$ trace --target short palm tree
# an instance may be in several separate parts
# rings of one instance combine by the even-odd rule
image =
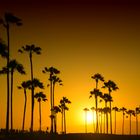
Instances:
[[[25,121],[26,110],[27,98],[26,90],[30,87],[31,83],[29,79],[28,81],[23,81],[19,87],[18,85],[18,89],[23,89],[24,91],[24,99],[25,97],[24,105],[23,118],[22,127],[22,131],[24,131]]]
[[[20,19],[12,14],[13,13],[5,13],[4,18],[5,19],[0,19],[0,24],[1,24],[5,27],[7,35],[7,67],[8,67],[10,60],[10,25],[16,24],[18,26],[22,25],[21,20],[22,19]],[[10,93],[10,89],[9,85],[10,85],[9,69],[7,71],[7,106],[6,121],[6,130],[8,133],[9,129],[9,107],[10,101],[9,103],[10,95],[9,97]]]
[[[92,110],[93,114],[93,132],[95,132],[95,123],[94,125],[95,121],[94,123],[94,117],[95,107],[91,107],[90,109]]]
[[[98,96],[99,98],[102,94],[102,92],[98,91],[100,90],[95,88],[94,90],[90,92],[90,99],[94,94],[95,101],[96,115],[96,133],[100,132],[99,131],[98,120]]]
[[[130,130],[129,133],[131,136],[131,121],[132,115],[135,116],[135,111],[133,110],[129,110],[125,112],[129,115],[130,126]]]
[[[33,71],[33,59],[32,58],[33,54],[35,54],[40,55],[41,53],[41,48],[39,47],[34,46],[36,45],[28,45],[24,46],[20,49],[17,51],[21,53],[26,52],[29,54],[30,65],[31,75],[31,80],[32,82],[34,78]],[[32,85],[31,90],[31,95],[32,93],[31,102],[31,124],[30,131],[33,132],[33,124],[34,120],[33,122],[34,116],[34,88]]]
[[[0,72],[0,73],[4,73],[2,74],[7,73],[8,70],[11,74],[11,130],[13,130],[13,92],[14,78],[14,72],[16,71],[21,74],[25,74],[24,68],[22,64],[19,63],[15,60],[11,60],[8,65],[8,69],[7,67],[3,67],[3,68]]]
[[[114,118],[115,116],[114,121],[114,134],[116,134],[116,120],[117,116],[116,118],[116,112],[119,112],[119,108],[115,106],[115,107],[112,108],[112,111],[113,109],[115,113]]]
[[[37,100],[39,104],[39,116],[40,120],[39,121],[40,125],[39,129],[41,132],[41,121],[42,123],[41,118],[41,101],[45,101],[44,102],[48,99],[46,99],[46,95],[42,92],[38,92],[40,93],[36,93],[34,96]]]
[[[104,112],[106,115],[106,131],[108,135],[108,113],[109,113],[111,112],[107,110],[111,108],[107,107],[107,103],[110,102],[112,102],[113,101],[111,95],[104,93],[106,94],[101,95],[100,97],[105,101],[105,105]]]
[[[65,111],[70,109],[66,106],[66,104],[70,104],[71,102],[68,98],[64,97],[60,100],[60,105],[59,106],[61,110],[62,116],[62,133],[66,134],[66,115]],[[64,131],[63,129],[64,127]]]
[[[87,108],[82,109],[84,110],[85,114],[85,133],[87,133],[87,112],[90,110]]]
[[[125,107],[120,108],[120,111],[122,111],[123,118],[122,127],[122,135],[124,135],[124,122],[125,114],[127,110]]]
[[[54,124],[54,132],[57,133],[57,115],[60,111],[61,113],[61,110],[59,106],[55,106],[53,107],[54,117],[54,121],[55,119]]]
[[[140,114],[140,107],[136,107],[135,109],[136,121],[136,132],[137,136],[139,131],[138,130],[139,127],[138,124],[139,121],[138,120],[138,114]]]
[[[104,82],[104,84],[103,88],[107,88],[108,89],[108,93],[111,97],[111,92],[113,91],[117,91],[115,90],[119,89],[115,83],[116,82],[114,82],[110,80],[108,82]],[[112,111],[111,100],[110,103],[110,132],[112,135]]]

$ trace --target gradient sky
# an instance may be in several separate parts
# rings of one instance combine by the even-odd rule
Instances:
[[[41,73],[42,69],[46,66],[53,66],[57,68],[61,71],[60,77],[64,83],[63,87],[56,86],[56,101],[58,105],[60,99],[64,96],[68,97],[72,103],[69,107],[70,109],[67,113],[68,132],[84,132],[84,127],[83,108],[86,107],[91,108],[95,102],[88,97],[90,92],[95,86],[95,82],[90,77],[96,73],[100,73],[104,76],[105,80],[114,80],[120,89],[112,94],[114,99],[113,106],[123,107],[123,106],[129,109],[133,109],[140,105],[140,80],[139,82],[140,74],[140,11],[139,4],[136,0],[128,1],[113,1],[115,2],[108,1],[104,2],[100,0],[98,1],[82,0],[81,2],[77,0],[67,0],[67,2],[60,0],[47,0],[45,3],[43,0],[33,1],[26,1],[26,0],[18,2],[15,0],[0,0],[0,17],[3,17],[4,13],[7,11],[11,12],[22,19],[23,23],[22,27],[11,26],[11,43],[11,57],[16,59],[24,65],[28,74],[19,78],[19,74],[15,74],[14,99],[14,128],[21,128],[22,116],[24,97],[22,91],[17,90],[16,86],[20,84],[23,80],[27,80],[30,76],[28,56],[25,54],[21,55],[16,52],[22,46],[28,44],[34,44],[42,48],[42,56],[33,56],[34,66],[34,71],[35,77],[39,77],[47,85],[48,81],[47,80],[48,76]],[[1,91],[0,108],[2,115],[0,118],[0,127],[5,127],[6,101],[6,76],[0,76],[0,87]],[[49,115],[49,102],[47,102],[42,104],[43,129],[50,125]],[[30,125],[30,92],[28,98],[28,108],[27,113],[26,128],[29,129]],[[36,103],[35,108],[35,129],[38,129],[38,107]],[[6,34],[4,28],[0,25],[0,38],[6,41]],[[0,57],[0,67],[4,66],[6,62]],[[47,87],[44,92],[46,93],[49,100],[49,90]],[[120,117],[117,121],[121,121]],[[60,113],[58,116],[60,120]],[[89,131],[92,131],[91,127]]]

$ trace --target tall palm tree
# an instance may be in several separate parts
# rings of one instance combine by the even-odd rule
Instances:
[[[46,95],[42,92],[38,92],[40,93],[36,93],[34,96],[37,100],[39,104],[39,119],[40,117],[39,121],[40,125],[39,129],[41,132],[41,101],[45,101],[44,102],[48,99],[46,99]]]
[[[4,18],[5,19],[0,19],[0,24],[1,24],[5,27],[7,35],[7,67],[8,67],[10,60],[10,25],[16,24],[18,26],[22,25],[21,20],[22,19],[20,19],[12,14],[13,13],[5,13]],[[7,73],[7,105],[6,120],[6,130],[8,133],[9,129],[9,102],[10,96],[9,98],[10,92],[9,85],[10,85],[9,70],[8,68]]]
[[[119,112],[119,108],[117,107],[113,107],[112,110],[114,110],[115,114],[114,117],[115,115],[114,122],[114,134],[116,134],[116,120],[117,116],[116,118],[116,112]]]
[[[91,78],[95,80],[96,84],[95,92],[98,91],[98,85],[99,81],[100,81],[104,82],[104,78],[101,74],[97,73],[95,74],[91,77]],[[100,132],[99,131],[98,124],[98,112],[96,111],[96,133]],[[97,110],[98,106],[98,99],[96,98],[95,100],[96,104],[95,102],[96,106],[96,110]],[[92,91],[91,95],[93,93]]]
[[[54,116],[54,121],[55,119],[54,123],[55,121],[54,126],[54,132],[57,133],[57,113],[61,112],[61,110],[59,106],[54,106],[53,108]]]
[[[101,97],[105,102],[104,112],[106,115],[106,131],[108,135],[108,113],[111,113],[109,112],[111,111],[107,110],[111,108],[107,107],[107,103],[110,102],[112,102],[113,101],[111,95],[105,93],[105,95],[104,93]]]
[[[48,67],[50,68],[45,67],[44,70],[41,71],[44,73],[49,73],[49,77],[50,85],[49,84],[50,88],[50,106],[51,110],[50,108],[51,112],[51,116],[53,116],[53,112],[54,102],[54,87],[56,82],[56,78],[53,77],[60,73],[60,71],[53,67]],[[54,121],[54,117],[50,117],[51,119],[51,133],[55,132],[54,131],[54,126],[55,122]]]
[[[131,136],[131,121],[132,115],[135,116],[135,111],[133,110],[129,110],[125,112],[129,115],[130,125],[130,129],[129,133]]]
[[[140,107],[136,107],[135,109],[136,121],[136,133],[138,136],[138,127],[139,129],[138,124],[138,114],[140,114]]]
[[[95,99],[95,103],[96,113],[96,133],[100,132],[99,131],[98,120],[98,96],[99,98],[102,94],[102,92],[98,91],[100,90],[95,88],[94,90],[90,92],[90,99],[94,94]]]
[[[11,130],[13,130],[13,88],[14,82],[13,84],[14,80],[14,72],[16,71],[21,74],[25,74],[24,68],[22,64],[19,63],[15,60],[11,60],[8,65],[8,67],[3,67],[2,71],[0,71],[0,73],[5,73],[6,71],[6,74],[8,70],[11,74]]]
[[[30,87],[31,83],[31,81],[29,80],[27,81],[23,81],[19,87],[18,85],[18,89],[23,89],[24,91],[24,99],[25,97],[24,105],[23,118],[22,127],[22,131],[24,131],[25,119],[26,111],[27,97],[26,90]]]
[[[70,104],[71,102],[68,98],[64,97],[60,100],[60,105],[59,106],[61,110],[62,114],[62,133],[65,132],[63,133],[66,134],[66,116],[65,111],[70,109],[66,106],[66,104]],[[64,127],[64,131],[63,132],[63,129]]]
[[[103,88],[107,88],[108,90],[109,95],[111,96],[111,92],[113,91],[117,91],[115,90],[119,89],[115,83],[116,82],[114,82],[110,80],[108,82],[104,82],[104,84]],[[111,100],[110,103],[110,132],[112,135],[112,111]]]
[[[91,107],[90,109],[92,110],[93,114],[93,132],[95,132],[95,123],[94,125],[95,121],[94,123],[94,117],[95,107]]]
[[[125,107],[120,108],[120,111],[122,111],[123,118],[122,127],[122,135],[124,135],[124,122],[125,114],[127,110]]]
[[[87,112],[90,110],[87,108],[82,109],[85,111],[85,133],[87,133]]]
[[[42,54],[41,53],[41,48],[39,47],[34,46],[36,45],[25,45],[27,46],[23,46],[21,49],[17,50],[21,53],[26,52],[29,54],[30,65],[31,75],[31,80],[32,82],[34,78],[33,73],[33,62],[32,57],[34,53],[38,55]],[[31,93],[32,94],[31,101],[31,105],[32,103],[31,110],[31,124],[30,131],[33,132],[33,124],[34,120],[33,122],[34,116],[34,88],[32,84]]]

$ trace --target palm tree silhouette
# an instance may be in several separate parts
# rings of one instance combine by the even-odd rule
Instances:
[[[54,91],[55,83],[59,81],[60,80],[56,77],[55,76],[60,73],[60,71],[53,67],[49,67],[48,69],[46,66],[42,72],[45,73],[49,73],[49,77],[50,85],[49,84],[50,88],[50,104],[51,110],[50,108],[51,112],[51,116],[53,116],[53,112],[54,102]],[[51,133],[55,132],[54,131],[54,126],[55,122],[54,121],[54,117],[50,117],[51,119]]]
[[[94,111],[96,110],[95,107],[91,107],[90,109],[92,110],[93,114],[93,132],[95,132],[95,128],[94,119]]]
[[[53,107],[54,117],[54,121],[55,119],[54,124],[54,132],[57,133],[57,113],[61,112],[61,110],[59,106],[55,106]]]
[[[138,114],[140,114],[140,107],[136,107],[135,109],[136,121],[136,133],[138,136],[138,127],[139,129],[138,122],[139,122],[138,119]]]
[[[21,49],[17,50],[21,53],[26,52],[29,54],[30,64],[31,76],[31,80],[32,82],[34,78],[33,73],[33,63],[32,56],[34,53],[38,55],[42,54],[41,53],[41,48],[39,47],[34,46],[36,45],[26,45],[27,46],[23,46]],[[32,103],[31,110],[31,124],[30,131],[33,132],[33,124],[34,120],[33,122],[34,116],[34,88],[32,84],[31,93],[32,94],[31,101],[31,105]]]
[[[23,118],[22,127],[22,131],[24,131],[25,119],[26,111],[27,97],[26,90],[30,87],[31,83],[31,81],[29,80],[27,81],[23,81],[19,87],[18,85],[18,89],[23,89],[24,91],[24,96],[25,100],[24,105]]]
[[[107,102],[112,102],[112,98],[111,95],[105,93],[105,95],[104,93],[101,97],[105,102],[104,112],[106,115],[106,131],[108,135],[108,113],[110,113],[109,109],[111,108],[107,107]]]
[[[65,111],[70,109],[66,106],[66,104],[70,104],[71,102],[68,98],[64,97],[60,100],[60,105],[59,106],[61,110],[62,116],[62,133],[66,134],[66,115]],[[64,132],[63,130],[64,127]]]
[[[116,120],[117,116],[116,118],[116,112],[119,112],[119,108],[117,107],[113,107],[112,110],[114,110],[115,114],[114,117],[115,115],[114,122],[114,134],[116,134]]]
[[[2,74],[7,73],[8,70],[11,74],[11,130],[13,130],[13,86],[14,82],[13,84],[14,80],[14,72],[16,71],[21,74],[25,74],[24,68],[22,64],[19,63],[15,60],[11,60],[8,65],[8,67],[3,67],[3,68],[0,72],[0,73],[4,73]]]
[[[99,129],[98,126],[99,128],[98,123],[98,95],[100,97],[102,94],[102,92],[98,91],[100,90],[95,88],[94,90],[90,92],[90,99],[94,94],[95,99],[95,103],[96,113],[96,133],[100,132],[99,131]]]
[[[1,57],[6,58],[7,60],[8,52],[7,47],[5,43],[0,39],[0,53]]]
[[[124,107],[120,108],[120,111],[122,111],[123,118],[122,127],[122,135],[124,135],[124,121],[125,113],[127,109]]]
[[[87,133],[87,112],[90,110],[87,108],[82,109],[85,111],[85,133]]]
[[[132,115],[135,116],[135,111],[133,110],[129,110],[125,112],[129,115],[130,126],[130,130],[129,133],[131,136],[131,121]]]
[[[46,99],[46,95],[42,92],[38,92],[40,93],[36,93],[34,96],[37,100],[39,104],[39,114],[40,120],[39,121],[40,125],[39,129],[41,132],[41,121],[42,123],[41,118],[41,101],[45,101],[44,102],[48,99]]]
[[[109,95],[111,96],[111,92],[113,91],[117,91],[115,90],[119,89],[115,83],[116,82],[114,82],[110,80],[108,82],[104,82],[104,84],[103,88],[107,88],[108,90]],[[112,113],[111,100],[110,103],[110,132],[112,135]]]
[[[16,24],[18,26],[22,25],[21,20],[22,19],[20,19],[12,14],[13,13],[5,13],[4,18],[5,19],[0,19],[0,24],[1,24],[5,27],[7,35],[7,69],[10,61],[10,30],[9,32],[10,28],[10,25]],[[10,83],[9,79],[10,81],[9,74],[9,68],[7,71],[7,105],[6,120],[6,130],[8,133],[9,129],[9,102],[10,96],[9,98],[10,93],[10,89],[9,87]]]
[[[99,81],[102,81],[103,83],[104,79],[104,78],[101,74],[97,73],[95,74],[93,75],[95,76],[90,77],[95,80],[96,84],[95,93],[96,91],[97,89],[98,91],[98,85]],[[100,132],[99,131],[98,124],[98,112],[96,111],[96,133]],[[98,106],[98,100],[95,96],[95,100],[96,104],[95,102],[96,106],[96,110],[97,110]],[[91,92],[91,94],[92,94],[92,93]]]

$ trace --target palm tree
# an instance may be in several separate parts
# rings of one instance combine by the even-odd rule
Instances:
[[[22,64],[19,63],[15,60],[11,60],[8,65],[8,67],[3,67],[2,71],[0,71],[0,73],[3,73],[3,75],[6,71],[6,74],[8,70],[11,74],[11,130],[13,130],[13,88],[14,82],[13,84],[14,80],[14,72],[16,71],[20,73],[21,74],[25,74],[24,68]]]
[[[68,98],[64,97],[60,100],[60,105],[59,106],[61,110],[61,113],[62,113],[62,134],[64,132],[64,134],[66,134],[66,115],[65,115],[65,111],[70,109],[66,106],[66,104],[70,104],[72,102]],[[64,128],[64,131],[63,131],[63,128]],[[64,126],[64,127],[63,126]]]
[[[114,110],[115,114],[114,116],[115,116],[114,121],[115,125],[114,123],[114,134],[116,134],[116,112],[120,111],[119,110],[119,108],[117,107],[113,107],[112,110]]]
[[[54,123],[55,121],[54,125],[54,129],[55,131],[53,132],[57,133],[57,113],[61,112],[61,110],[59,106],[54,106],[53,108],[54,116],[54,121],[55,119]]]
[[[130,130],[129,134],[131,135],[131,119],[132,115],[135,116],[135,111],[133,110],[129,110],[125,112],[129,115],[130,125]]]
[[[122,111],[123,118],[122,127],[122,135],[124,135],[124,121],[125,113],[127,109],[124,107],[120,108],[120,111]]]
[[[101,74],[97,73],[95,74],[93,75],[95,76],[90,77],[95,80],[96,84],[96,87],[94,91],[96,92],[97,90],[98,92],[98,85],[99,81],[100,81],[104,82],[104,78]],[[95,100],[96,104],[95,102],[96,108],[96,133],[100,132],[99,131],[98,124],[98,114],[97,110],[98,106],[98,100],[95,96]],[[94,93],[94,92],[91,92],[91,94]]]
[[[109,95],[111,96],[111,92],[113,91],[117,91],[115,90],[119,89],[115,83],[116,82],[114,82],[110,80],[108,82],[104,82],[104,84],[103,88],[107,88],[108,90]],[[110,131],[112,135],[112,113],[111,100],[110,102]]]
[[[38,55],[42,54],[41,53],[41,48],[39,47],[34,46],[36,45],[26,45],[27,46],[23,46],[21,49],[17,50],[21,53],[26,52],[29,54],[30,64],[31,76],[31,80],[32,82],[34,78],[33,73],[33,63],[32,56],[34,53]],[[34,116],[34,88],[32,84],[31,93],[32,94],[31,101],[31,105],[32,103],[31,110],[31,124],[30,131],[33,132],[33,124],[34,120],[33,122]]]
[[[34,96],[37,100],[39,104],[39,113],[40,121],[39,119],[40,125],[39,129],[41,132],[41,101],[45,101],[44,102],[48,99],[46,99],[46,95],[42,92],[38,92],[40,93],[36,93]]]
[[[50,108],[51,112],[51,115],[53,116],[53,112],[54,102],[54,91],[55,83],[58,81],[56,79],[58,78],[54,78],[56,75],[60,73],[60,71],[53,67],[52,67],[47,68],[46,66],[42,72],[45,73],[49,73],[49,77],[50,85],[49,84],[50,88],[50,106],[51,110]],[[54,118],[55,117],[50,117],[51,119],[51,133],[55,132],[54,131],[54,127],[55,121],[54,123]]]
[[[90,110],[87,108],[82,109],[85,111],[85,133],[87,133],[87,112]]]
[[[107,107],[107,102],[112,102],[113,101],[111,95],[105,93],[105,94],[100,97],[105,101],[104,113],[106,114],[106,131],[108,135],[108,113],[111,113],[109,112],[111,111],[107,110],[111,108]]]
[[[139,129],[138,124],[138,114],[140,114],[140,107],[136,107],[135,109],[136,121],[136,133],[138,136],[138,127]]]
[[[95,132],[95,125],[94,122],[95,124],[94,119],[94,115],[95,107],[91,107],[90,109],[92,110],[93,114],[93,132]]]
[[[98,85],[99,81],[100,81],[104,82],[104,78],[101,74],[97,73],[95,75],[90,78],[95,79],[96,85],[96,89],[98,89]]]
[[[26,91],[30,86],[31,85],[31,81],[29,80],[27,81],[23,81],[19,87],[18,85],[18,89],[23,89],[24,91],[24,96],[25,100],[24,105],[23,118],[22,127],[22,131],[24,131],[25,118],[26,112],[27,96]]]
[[[95,103],[96,113],[96,133],[100,132],[99,131],[98,124],[98,96],[101,96],[102,94],[102,92],[98,91],[100,90],[95,88],[94,90],[90,92],[90,99],[94,94],[95,99]]]
[[[4,18],[5,19],[0,19],[0,24],[1,24],[6,28],[7,38],[7,67],[8,67],[10,60],[10,31],[9,31],[10,29],[10,25],[16,24],[18,26],[22,25],[21,20],[22,19],[20,19],[12,14],[13,13],[5,13]],[[9,87],[10,83],[9,79],[10,81],[9,76],[9,68],[7,71],[7,105],[6,120],[6,130],[8,133],[9,129],[9,97],[10,99],[9,95],[11,93],[8,91],[10,91]]]

